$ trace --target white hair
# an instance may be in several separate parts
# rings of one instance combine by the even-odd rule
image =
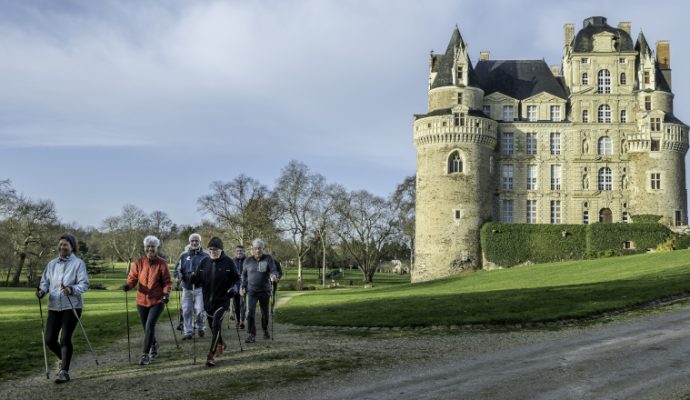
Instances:
[[[188,239],[190,242],[195,238],[201,242],[201,238],[200,234],[196,233],[192,233],[189,237],[189,239]]]
[[[160,245],[160,240],[156,237],[152,235],[145,237],[143,241],[144,246],[146,246],[150,244],[155,246],[157,249]]]
[[[258,245],[261,249],[264,249],[265,245],[265,242],[262,240],[257,238],[252,241],[252,246],[254,247]]]

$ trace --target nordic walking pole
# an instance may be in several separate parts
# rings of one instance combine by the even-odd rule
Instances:
[[[46,378],[50,380],[46,348],[45,339],[45,330],[42,309],[42,303],[40,298],[38,298],[40,315],[41,320],[42,332],[41,330],[42,336],[42,346],[43,350],[44,358],[46,373]]]
[[[125,294],[126,314],[127,337],[128,349],[128,361],[131,365],[131,350],[130,329],[129,317],[128,304],[128,294],[126,290],[124,293]],[[130,258],[128,265],[127,274],[127,278],[128,278],[131,266],[131,260]]]
[[[94,356],[96,365],[99,366],[99,364],[96,353],[95,353],[89,340],[84,327],[78,314],[72,303],[69,295],[66,295],[67,298],[73,312],[80,326],[84,337],[90,349]],[[63,290],[65,287],[63,284],[62,286]]]
[[[239,321],[236,321],[236,329],[240,351],[243,352],[242,344],[240,336],[239,327]],[[240,316],[241,314],[241,305],[240,307]],[[234,303],[234,298],[233,301]],[[240,297],[241,299],[241,296]]]
[[[275,340],[274,339],[274,319],[273,310],[271,306],[271,312],[270,310],[269,315],[271,326],[271,341]],[[271,299],[274,303],[275,299],[275,286],[273,286],[273,281],[272,283],[271,295]]]
[[[195,290],[196,286],[193,282],[192,284],[193,306],[193,320],[192,318],[193,331],[192,337],[193,343],[193,364],[196,364],[196,328],[198,316],[196,312],[196,305]]]
[[[168,305],[166,302],[165,306],[167,313],[168,314],[170,323],[177,349],[180,349],[180,346],[177,339],[175,329],[172,320]]]

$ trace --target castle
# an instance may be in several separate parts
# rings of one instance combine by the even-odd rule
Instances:
[[[431,53],[427,113],[414,116],[414,141],[417,152],[415,265],[412,274],[413,283],[438,278],[483,265],[478,232],[485,221],[500,221],[508,223],[571,224],[630,222],[636,215],[647,214],[663,215],[662,223],[671,226],[687,225],[687,206],[684,157],[688,147],[688,127],[674,115],[669,41],[657,41],[655,53],[641,32],[633,43],[630,22],[620,22],[617,27],[608,26],[606,18],[597,16],[585,19],[582,28],[576,34],[574,24],[564,25],[564,51],[561,66],[550,67],[542,60],[491,60],[488,52],[481,52],[475,66],[470,60],[468,49],[457,27],[444,54]]]

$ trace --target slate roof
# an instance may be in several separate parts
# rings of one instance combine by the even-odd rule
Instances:
[[[667,123],[671,123],[684,125],[687,126],[687,125],[672,114],[668,113],[664,115],[664,120],[663,122]]]
[[[433,111],[426,114],[415,114],[414,117],[415,120],[422,118],[429,117],[433,116],[448,115],[452,114],[452,108],[445,108],[443,109],[438,109]],[[470,116],[474,116],[478,117],[489,118],[489,117],[479,110],[469,109],[467,115]]]
[[[495,92],[499,92],[519,100],[528,98],[542,92],[546,92],[563,99],[568,99],[567,93],[561,82],[555,77],[546,63],[542,60],[480,60],[477,64],[475,70],[478,79],[479,87],[483,89],[486,96]]]
[[[457,26],[456,25],[446,50],[445,54],[432,56],[434,59],[432,68],[432,72],[437,72],[437,75],[431,85],[431,89],[435,88],[453,85],[453,67],[455,51],[455,48],[463,48],[466,46]],[[469,86],[477,87],[476,81],[477,81],[475,73],[471,61],[468,60],[468,82]]]
[[[577,34],[573,40],[573,52],[591,52],[593,48],[593,36],[603,32],[609,32],[614,35],[617,43],[616,48],[617,51],[634,51],[632,39],[628,33],[621,29],[612,27],[607,24],[605,17],[597,16],[584,19],[583,28]]]

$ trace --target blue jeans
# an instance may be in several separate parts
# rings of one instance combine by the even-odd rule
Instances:
[[[181,306],[182,310],[184,331],[184,335],[192,335],[195,329],[199,331],[205,331],[203,295],[202,288],[188,289],[182,288],[182,302]],[[196,322],[196,328],[194,325]]]

